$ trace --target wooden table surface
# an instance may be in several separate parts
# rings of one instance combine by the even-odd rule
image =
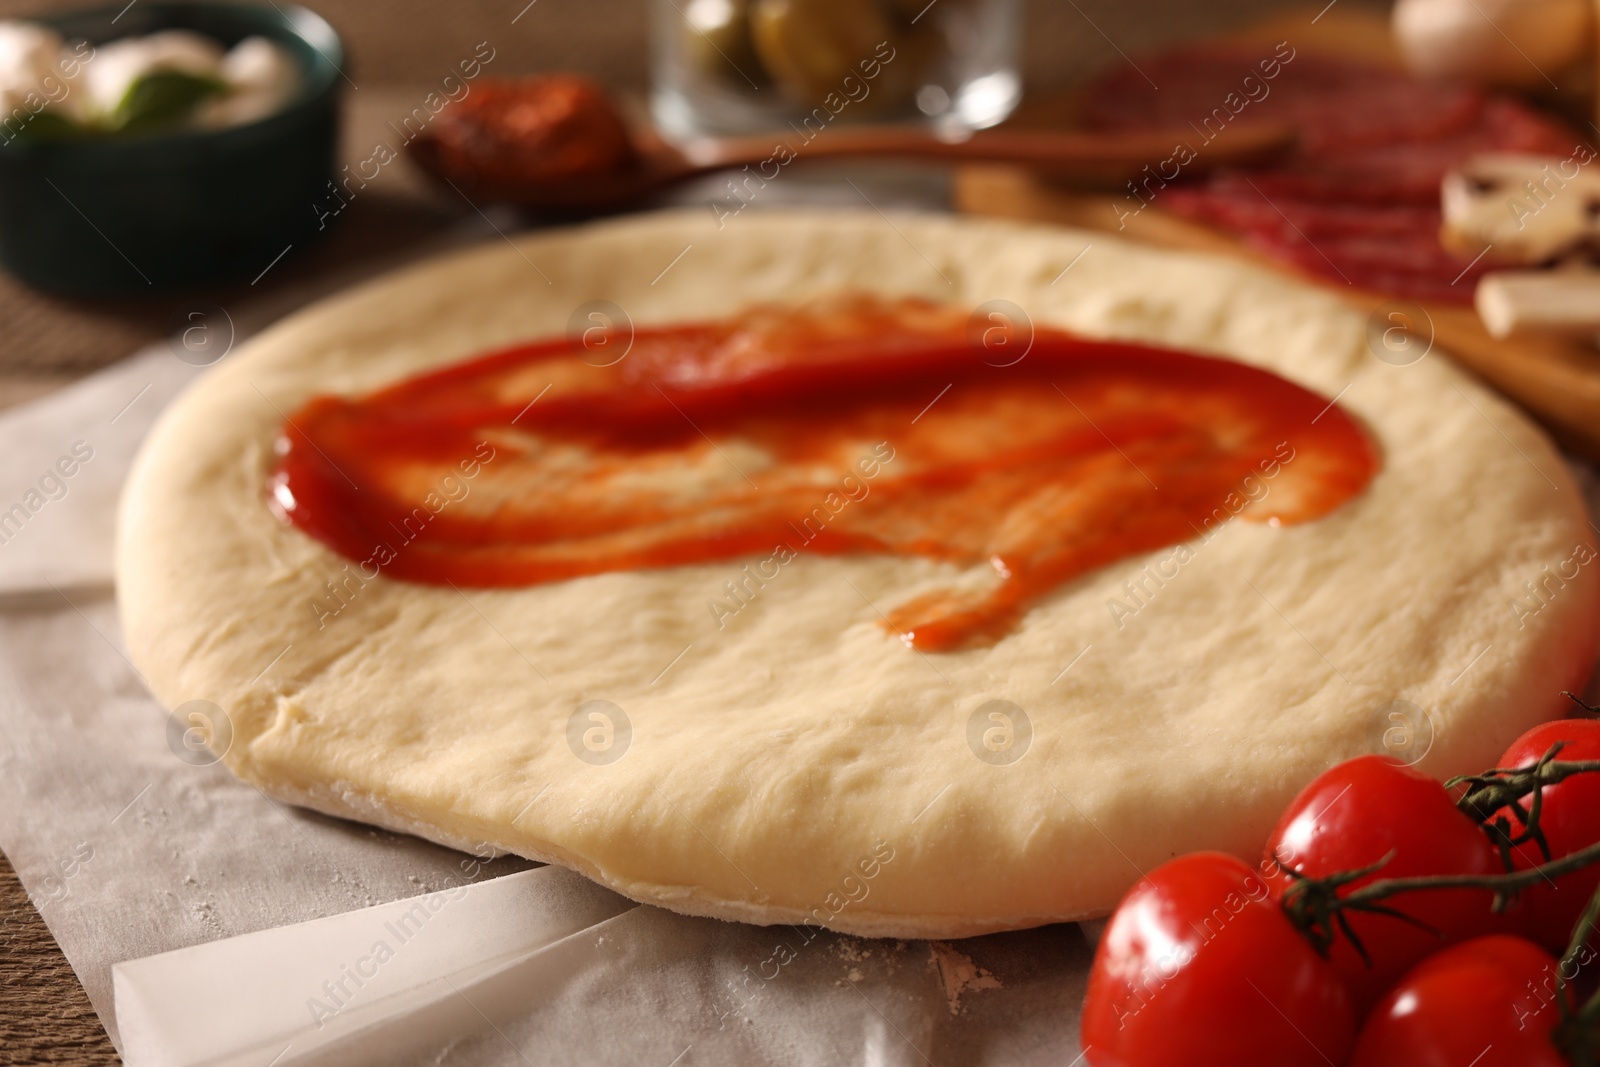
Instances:
[[[324,244],[288,261],[258,291],[235,287],[150,301],[80,301],[41,294],[0,273],[0,410],[40,397],[162,338],[178,300],[198,297],[224,306],[246,297],[286,310],[385,265],[417,254],[475,212],[473,208],[428,186],[402,163],[385,170],[382,182],[352,202]],[[481,39],[503,44],[506,60],[494,73],[512,74],[541,69],[579,69],[632,92],[644,89],[644,0],[588,0],[582,5],[464,0],[444,14],[434,0],[401,0],[377,5],[358,0],[311,0],[345,35],[360,88],[348,95],[345,149],[349,160],[366,158],[387,119],[405,114],[429,87],[396,84],[435,67],[443,71]],[[0,1064],[100,1065],[120,1062],[73,972],[7,862],[0,853]],[[1026,0],[1025,71],[1030,86],[1060,85],[1095,67],[1164,42],[1256,18],[1275,8],[1303,5],[1303,0],[1217,0],[1202,6],[1175,0],[1080,0],[1072,5]],[[31,14],[42,6],[33,0],[0,0],[0,18]],[[510,36],[508,13],[525,12]],[[1345,0],[1349,3],[1383,4],[1383,0]]]
[[[83,990],[37,910],[30,903],[8,861],[0,853],[0,1062],[111,1066],[120,1062]]]

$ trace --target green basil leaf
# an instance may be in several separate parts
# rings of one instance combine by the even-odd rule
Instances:
[[[135,79],[110,117],[108,125],[112,131],[129,133],[146,132],[174,124],[188,117],[203,99],[227,92],[227,84],[216,77],[176,71],[157,71]]]

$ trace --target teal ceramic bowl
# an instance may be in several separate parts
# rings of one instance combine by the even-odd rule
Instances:
[[[299,95],[281,112],[247,125],[212,131],[180,131],[104,139],[51,140],[17,137],[0,145],[0,264],[38,288],[84,296],[128,296],[256,278],[289,249],[298,250],[319,238],[324,225],[315,206],[326,200],[335,169],[343,50],[338,36],[324,19],[304,7],[142,1],[137,4],[40,17],[67,37],[99,43],[176,27],[202,33],[229,47],[248,36],[261,35],[284,45],[302,66],[304,80]]]

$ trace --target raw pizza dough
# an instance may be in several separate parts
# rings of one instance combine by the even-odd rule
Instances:
[[[276,798],[465,848],[492,848],[569,866],[635,899],[688,913],[759,923],[810,922],[865,935],[954,937],[1104,914],[1140,873],[1181,852],[1209,847],[1254,857],[1282,805],[1321,769],[1394,740],[1436,776],[1486,767],[1523,728],[1564,712],[1559,690],[1581,686],[1593,662],[1599,585],[1584,511],[1563,464],[1539,430],[1434,353],[1407,367],[1379,361],[1367,348],[1365,316],[1321,292],[1244,265],[1034,226],[828,213],[747,214],[719,228],[702,212],[640,217],[490,245],[391,276],[296,315],[236,351],[168,410],[144,447],[123,498],[117,575],[128,648],[165,703],[214,701],[232,720],[228,767]],[[719,630],[708,603],[741,568],[727,563],[612,574],[514,590],[458,590],[375,579],[329,604],[347,562],[269,514],[263,490],[282,418],[317,391],[355,394],[522,339],[561,333],[580,304],[608,299],[641,324],[727,315],[755,301],[793,301],[852,289],[918,295],[967,307],[1003,297],[1039,320],[1094,335],[1171,345],[1258,363],[1346,405],[1376,436],[1385,465],[1366,492],[1324,520],[1285,529],[1234,521],[1175,563],[1172,550],[1124,560],[1056,591],[994,648],[920,655],[880,628],[878,609],[952,580],[950,564],[883,556],[796,559]],[[1010,701],[1011,748],[988,701]],[[588,714],[612,701],[612,733]]]

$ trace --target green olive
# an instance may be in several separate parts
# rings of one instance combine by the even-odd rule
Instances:
[[[860,65],[899,48],[904,35],[872,0],[753,0],[749,17],[756,51],[785,94],[799,104],[810,106],[818,104],[830,93],[838,92],[845,78],[853,74],[860,78]]]
[[[685,25],[683,29],[686,53],[691,63],[702,76],[734,86],[748,89],[752,83],[758,86],[766,83],[767,79],[752,39],[750,21],[751,0],[691,0],[684,9]]]

